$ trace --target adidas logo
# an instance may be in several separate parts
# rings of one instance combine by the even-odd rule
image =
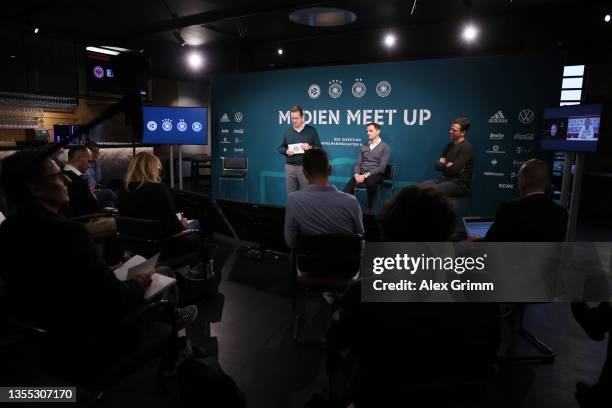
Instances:
[[[492,116],[491,117],[488,122],[491,123],[508,123],[508,121],[501,110],[500,110]]]
[[[224,123],[229,122],[230,122],[230,120],[227,114],[228,113],[224,113],[220,119],[220,122]]]

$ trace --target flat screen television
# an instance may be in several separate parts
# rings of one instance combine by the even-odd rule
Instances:
[[[208,109],[200,107],[165,107],[145,106],[143,109],[143,118],[144,122],[142,144],[193,145],[204,145],[208,143]]]
[[[86,52],[86,76],[87,88],[89,93],[98,93],[115,95],[119,96],[124,93],[116,78],[117,74],[116,67],[116,56],[92,52]],[[141,96],[148,98],[150,93],[146,86],[140,90]]]
[[[592,104],[590,105],[574,105],[545,109],[543,113],[543,118],[540,143],[540,149],[545,150],[577,152],[593,152],[597,151],[600,134],[602,104]]]

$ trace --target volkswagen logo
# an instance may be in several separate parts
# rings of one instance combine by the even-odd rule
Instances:
[[[534,120],[535,115],[533,111],[529,109],[524,109],[520,111],[519,116],[519,120],[521,124],[531,124]]]
[[[234,116],[235,122],[239,123],[242,122],[243,118],[243,114],[240,112],[236,112]]]

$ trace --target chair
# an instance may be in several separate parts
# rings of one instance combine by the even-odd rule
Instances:
[[[297,293],[299,287],[310,289],[315,288],[321,291],[331,291],[340,292],[344,290],[350,282],[359,276],[361,259],[363,250],[363,240],[361,235],[325,234],[327,235],[298,236],[298,248],[292,251],[291,272],[294,279],[293,289],[292,304],[295,315],[294,336],[294,341],[299,344],[322,345],[326,343],[317,341],[305,341],[300,336],[301,315],[298,310]]]
[[[129,217],[118,216],[116,219],[119,238],[124,248],[130,252],[139,254],[145,257],[150,257],[159,252],[162,252],[175,243],[190,235],[198,235],[198,231],[194,230],[185,230],[167,237],[163,236],[161,223],[156,220],[152,220]],[[159,260],[159,265],[175,268],[196,263],[201,262],[202,258],[202,251],[199,249],[186,254],[170,258],[164,258]]]
[[[393,164],[386,164],[385,170],[383,174],[383,178],[382,182],[378,186],[375,201],[379,201],[381,194],[383,190],[391,190],[391,195],[393,195],[395,190],[395,180],[396,166]],[[362,187],[356,186],[355,189],[355,195],[358,191],[367,192],[366,186]]]
[[[248,184],[247,180],[248,166],[248,158],[244,157],[222,157],[222,171],[219,175],[219,196],[224,198],[223,182],[228,180],[239,181],[245,186],[245,201],[248,201]]]

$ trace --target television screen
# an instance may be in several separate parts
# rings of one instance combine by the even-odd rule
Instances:
[[[115,56],[93,52],[86,52],[86,75],[88,92],[102,93],[116,95],[122,95],[123,91],[116,79],[116,67]],[[141,89],[141,96],[148,97],[148,89]]]
[[[578,152],[595,152],[597,149],[600,131],[601,112],[602,108],[600,104],[594,104],[592,105],[574,105],[555,108],[545,109],[543,115],[543,125],[541,133],[540,149],[545,150],[565,151]]]
[[[208,140],[208,109],[199,107],[157,107],[145,106],[143,109],[144,127],[142,143],[147,144],[202,145],[207,144]]]

